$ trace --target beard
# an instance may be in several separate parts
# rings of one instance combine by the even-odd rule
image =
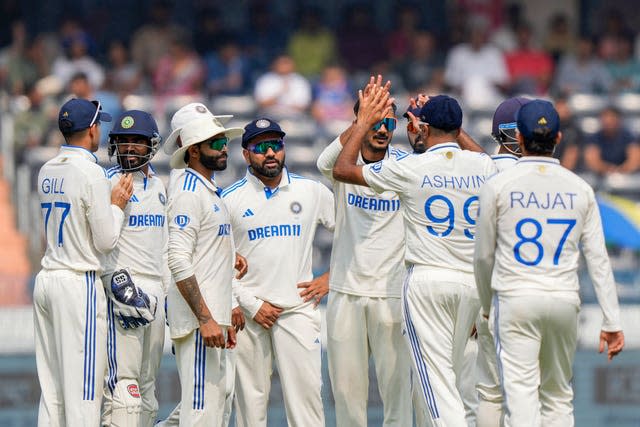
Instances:
[[[222,154],[209,156],[204,154],[205,153],[200,152],[200,161],[203,166],[210,170],[217,171],[221,171],[226,169],[227,165],[227,154],[223,153]]]
[[[270,157],[265,159],[260,163],[250,158],[250,165],[252,169],[256,174],[269,178],[273,178],[277,176],[281,173],[284,166],[285,159],[284,156],[281,162],[276,157]],[[268,164],[266,163],[271,162]]]
[[[415,154],[421,154],[427,151],[427,148],[422,137],[422,135],[418,134],[415,138],[411,144],[411,145]]]
[[[124,153],[118,153],[118,162],[121,167],[123,171],[136,171],[141,169],[148,161],[146,157],[131,151]]]

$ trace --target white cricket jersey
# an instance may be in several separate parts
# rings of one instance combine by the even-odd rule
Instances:
[[[558,159],[528,156],[519,160],[515,166],[497,175],[488,181],[480,195],[480,217],[478,221],[474,264],[477,284],[484,312],[489,313],[492,287],[498,294],[514,295],[530,295],[555,293],[559,297],[579,300],[579,285],[577,272],[579,259],[579,244],[583,249],[586,261],[604,316],[604,330],[615,331],[621,329],[615,284],[605,245],[600,216],[593,190],[585,181],[560,165]]]
[[[515,165],[518,160],[517,156],[510,154],[497,154],[491,156],[491,157],[495,164],[499,173]]]
[[[230,212],[237,252],[247,258],[249,266],[247,274],[240,280],[234,279],[234,291],[240,305],[254,316],[264,300],[283,308],[290,308],[304,303],[296,284],[312,280],[312,248],[316,228],[319,222],[332,231],[335,224],[333,195],[328,188],[316,181],[290,173],[284,168],[279,186],[273,190],[267,187],[249,171],[244,178],[231,185],[223,191],[223,198]]]
[[[38,178],[38,192],[43,216],[47,247],[41,264],[44,269],[63,269],[81,272],[92,271],[101,272],[101,253],[106,253],[116,246],[123,223],[124,213],[118,206],[111,204],[111,188],[104,169],[97,164],[97,159],[94,154],[81,147],[62,145],[57,156],[44,164],[40,170]]]
[[[105,261],[105,273],[110,275],[115,271],[126,267],[130,273],[144,275],[161,280],[164,276],[166,258],[165,256],[168,233],[166,218],[166,207],[167,199],[164,185],[150,168],[150,173],[147,177],[142,171],[132,172],[134,192],[124,211],[125,215],[124,225],[116,248],[107,255]],[[115,166],[107,170],[107,175],[114,186],[124,174],[119,166]]]
[[[170,284],[168,294],[168,308],[169,322],[172,338],[179,338],[198,328],[199,324],[191,309],[182,296],[175,283],[195,275],[202,295],[215,321],[222,325],[230,325],[231,315],[231,289],[235,257],[235,252],[229,212],[219,195],[219,190],[215,183],[188,167],[172,189],[169,199],[168,218],[169,235],[168,252],[168,263],[174,280]]]
[[[383,161],[363,167],[363,176],[369,186],[378,192],[395,191],[400,198],[403,208],[406,241],[405,262],[410,265],[420,265],[456,271],[469,274],[473,274],[473,243],[478,207],[478,194],[485,181],[496,172],[496,166],[487,154],[461,150],[457,144],[452,142],[434,145],[421,155],[410,155],[395,161]]]
[[[317,165],[322,174],[333,182],[333,189],[335,201],[336,222],[331,255],[330,272],[330,286],[332,290],[354,295],[374,297],[400,297],[405,270],[403,261],[404,257],[404,228],[399,198],[396,193],[389,191],[379,194],[368,187],[345,183],[333,180],[332,171],[335,162],[343,147],[338,137],[323,151],[317,161]],[[389,145],[384,159],[397,159],[409,155],[405,152],[396,149]],[[359,154],[358,164],[363,165],[364,161]]]

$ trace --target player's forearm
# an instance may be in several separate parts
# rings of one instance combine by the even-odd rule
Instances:
[[[318,158],[316,165],[319,171],[326,177],[331,180],[333,180],[332,171],[336,161],[339,155],[342,150],[343,146],[340,141],[340,136],[338,136],[324,149]]]
[[[357,158],[361,141],[366,135],[367,127],[361,124],[357,124],[353,126],[353,131],[344,142],[344,146],[340,154],[337,159],[333,169],[333,177],[338,181],[367,186],[362,173],[362,166],[357,166]]]
[[[255,296],[240,283],[234,280],[233,285],[233,294],[237,300],[240,307],[248,312],[249,312],[251,318],[255,317],[256,314],[264,301],[260,299]]]
[[[96,250],[104,254],[108,253],[115,248],[118,242],[121,231],[124,224],[124,212],[117,206],[111,205],[106,210],[97,215],[91,217],[89,223],[92,229],[93,242]]]
[[[465,131],[462,128],[457,139],[457,142],[463,150],[478,152],[482,152],[481,153],[485,152],[481,146],[475,142],[475,140]]]
[[[176,282],[177,287],[183,297],[189,306],[199,323],[202,324],[212,319],[210,311],[202,295],[197,281],[195,275]]]

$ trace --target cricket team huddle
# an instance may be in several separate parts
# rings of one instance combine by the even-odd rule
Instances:
[[[242,127],[227,127],[231,115],[214,115],[203,103],[186,104],[173,115],[170,135],[163,139],[154,118],[146,111],[128,110],[113,119],[96,100],[71,99],[61,107],[57,121],[66,144],[39,171],[38,187],[47,245],[33,293],[37,368],[42,393],[37,421],[40,426],[226,426],[234,417],[236,427],[266,427],[273,366],[279,371],[288,426],[325,426],[321,368],[321,300],[327,295],[326,328],[328,366],[337,426],[366,426],[369,388],[369,358],[373,359],[385,426],[574,426],[571,384],[580,306],[577,268],[582,250],[603,316],[599,345],[610,361],[624,346],[617,295],[593,188],[552,157],[563,136],[558,113],[549,101],[519,97],[504,100],[495,110],[491,135],[498,144],[497,154],[489,155],[462,128],[463,111],[454,97],[416,95],[403,115],[412,153],[394,147],[391,141],[400,122],[390,83],[373,76],[358,94],[353,122],[318,156],[317,167],[333,187],[297,174],[286,166],[286,130],[270,117],[259,117]],[[180,382],[180,401],[166,419],[159,421],[156,382],[168,326]],[[318,224],[334,232],[329,271],[316,277],[312,274],[313,242]],[[245,158],[247,175],[224,189],[217,186],[215,177],[225,171],[229,155]],[[161,149],[170,156],[171,173],[166,187],[150,160]],[[102,132],[108,132],[108,154],[116,163],[105,171],[95,156]]]

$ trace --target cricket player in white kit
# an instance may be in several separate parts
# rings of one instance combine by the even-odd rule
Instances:
[[[168,234],[166,220],[166,193],[163,182],[155,175],[149,163],[160,147],[161,140],[156,123],[150,114],[137,110],[124,111],[117,119],[109,135],[109,154],[116,157],[118,164],[106,171],[112,183],[117,183],[122,175],[129,172],[133,177],[134,193],[125,210],[124,224],[117,247],[107,255],[104,264],[103,282],[109,286],[126,270],[139,292],[146,295],[153,307],[142,314],[147,317],[120,315],[118,300],[107,299],[108,337],[107,345],[108,366],[102,424],[109,426],[151,426],[155,423],[158,406],[156,395],[155,382],[163,350],[165,321],[164,302],[169,273],[166,263],[166,250]]]
[[[606,250],[600,217],[593,190],[586,182],[560,165],[558,160],[551,157],[556,144],[560,141],[559,116],[550,102],[535,100],[521,106],[516,116],[518,139],[523,156],[516,165],[491,179],[482,190],[474,260],[476,279],[484,316],[488,317],[491,309],[493,316],[490,321],[495,338],[498,363],[503,383],[506,426],[573,426],[572,364],[576,346],[579,305],[578,261],[580,244],[604,315],[599,351],[607,343],[609,360],[622,350],[624,343],[614,279]]]
[[[123,223],[123,211],[133,191],[131,177],[124,177],[111,189],[103,168],[97,164],[97,159],[93,153],[98,149],[100,137],[100,121],[111,121],[110,115],[102,112],[99,102],[73,99],[62,105],[57,122],[66,142],[55,157],[43,165],[38,175],[38,191],[42,208],[47,247],[41,263],[43,268],[36,277],[34,295],[35,350],[38,376],[42,392],[38,417],[38,426],[99,426],[103,389],[102,384],[106,367],[106,299],[100,276],[101,271],[100,254],[108,252],[116,246]]]
[[[393,192],[376,193],[370,188],[333,180],[332,169],[345,141],[352,131],[351,126],[324,150],[318,159],[317,166],[321,173],[333,182],[333,189],[336,202],[336,221],[331,258],[329,292],[326,315],[328,367],[335,404],[337,426],[366,426],[369,385],[369,358],[373,356],[378,384],[384,411],[384,426],[410,426],[412,422],[411,381],[410,357],[404,346],[402,314],[400,297],[405,269],[403,264],[404,248],[404,229],[399,197]],[[358,164],[368,164],[384,159],[399,159],[409,154],[391,147],[390,142],[397,123],[394,111],[390,111],[387,117],[370,129],[361,142]],[[353,112],[358,110],[358,102]]]
[[[461,150],[455,142],[462,122],[462,111],[454,99],[443,95],[431,97],[420,111],[421,131],[428,149],[422,155],[412,155],[396,161],[382,161],[372,165],[357,166],[357,143],[371,126],[385,116],[389,108],[388,85],[381,87],[379,79],[372,89],[360,94],[361,104],[355,131],[343,149],[334,168],[334,176],[337,180],[369,186],[378,192],[395,191],[402,202],[405,228],[405,262],[408,268],[402,296],[403,310],[416,376],[420,382],[432,425],[441,426],[466,426],[465,409],[458,388],[465,347],[478,311],[479,303],[472,270],[473,242],[477,212],[477,195],[482,185],[497,170],[488,155]]]
[[[476,320],[478,348],[477,363],[477,382],[476,387],[479,402],[476,417],[476,427],[499,427],[501,423],[503,398],[496,358],[494,339],[489,329],[487,319],[479,313]],[[516,135],[516,127],[515,116],[519,108],[531,100],[523,97],[508,98],[500,104],[495,111],[492,122],[492,129],[491,136],[499,145],[498,152],[491,156],[499,172],[503,171],[515,165],[521,154]]]
[[[199,426],[223,426],[227,384],[227,367],[225,347],[235,347],[235,331],[231,324],[232,293],[231,286],[235,257],[235,251],[229,214],[220,196],[220,190],[211,177],[214,171],[225,170],[227,161],[227,143],[232,139],[240,137],[244,131],[239,128],[223,128],[214,118],[204,118],[190,123],[180,131],[181,147],[173,153],[170,163],[172,168],[187,168],[172,190],[169,200],[169,240],[168,257],[169,265],[174,281],[168,291],[168,313],[170,332],[174,344],[181,385],[180,425]]]
[[[316,228],[319,223],[332,231],[335,223],[333,194],[326,187],[318,182],[290,173],[285,166],[284,133],[277,123],[267,118],[260,118],[246,125],[242,141],[244,158],[249,166],[245,178],[224,189],[223,196],[230,213],[237,250],[246,257],[250,267],[246,277],[234,282],[234,291],[245,314],[246,323],[244,332],[238,335],[236,377],[236,427],[267,427],[267,408],[274,360],[279,373],[283,392],[288,424],[292,426],[324,426],[324,416],[321,395],[321,373],[320,312],[316,306],[328,291],[328,272],[313,280],[312,271],[312,246]]]

